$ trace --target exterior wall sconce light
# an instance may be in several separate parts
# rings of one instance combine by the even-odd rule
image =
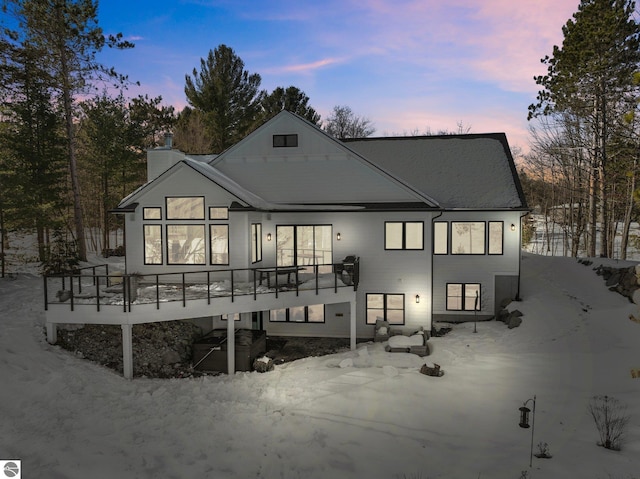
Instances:
[[[520,419],[519,426],[526,429],[530,427],[529,422],[529,413],[532,412],[531,433],[530,461],[529,467],[532,468],[533,444],[535,422],[535,417],[536,395],[524,402],[522,407],[519,408],[520,414]],[[533,412],[526,406],[532,400],[533,408]]]
[[[415,297],[415,302],[418,303],[420,303],[420,297],[417,293]]]
[[[512,223],[510,227],[512,232],[516,230],[516,228],[515,224]]]
[[[336,236],[337,241],[340,241],[341,239],[341,234],[339,231]]]
[[[271,241],[272,240],[272,236],[271,233],[268,233],[267,236],[267,241]]]

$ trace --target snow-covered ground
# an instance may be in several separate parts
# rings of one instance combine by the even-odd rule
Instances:
[[[621,296],[608,291],[602,278],[574,259],[525,254],[522,264],[522,301],[509,306],[524,313],[522,326],[510,330],[498,321],[478,323],[476,334],[472,323],[457,325],[444,337],[430,339],[432,354],[425,358],[403,353],[385,353],[381,343],[360,344],[357,351],[306,359],[278,366],[273,372],[174,380],[138,379],[129,381],[112,371],[86,361],[46,342],[43,330],[42,280],[35,275],[19,274],[17,279],[0,279],[0,459],[20,459],[24,478],[395,478],[521,478],[523,470],[532,478],[640,478],[640,379],[632,379],[630,369],[640,367],[640,324],[628,319],[638,309]],[[611,395],[627,405],[631,419],[622,451],[615,452],[597,446],[598,434],[586,407],[592,395]],[[520,405],[536,394],[534,454],[540,441],[548,443],[552,459],[534,459],[529,471],[531,430],[518,427]],[[418,373],[423,363],[439,363],[446,374],[438,379]],[[338,367],[345,358],[353,358],[353,367]]]

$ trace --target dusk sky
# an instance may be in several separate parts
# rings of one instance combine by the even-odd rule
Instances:
[[[231,47],[244,62],[246,71],[262,75],[261,88],[270,91],[279,86],[296,86],[309,96],[311,105],[326,120],[335,105],[348,105],[357,115],[369,118],[377,130],[373,136],[386,136],[438,130],[455,130],[460,122],[473,133],[505,132],[511,145],[528,150],[527,106],[535,100],[538,88],[532,77],[547,70],[539,59],[552,53],[553,45],[561,45],[563,38],[561,28],[577,9],[580,0],[260,0],[164,0],[144,1],[102,0],[99,5],[99,22],[105,33],[121,32],[137,46],[131,51],[108,51],[100,55],[101,61],[142,84],[130,89],[129,94],[148,93],[151,97],[161,95],[165,104],[172,104],[179,110],[187,104],[184,92],[185,75],[200,67],[200,60],[221,43]]]

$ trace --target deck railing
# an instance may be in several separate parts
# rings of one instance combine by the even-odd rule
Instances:
[[[281,293],[314,290],[318,294],[320,290],[333,289],[337,293],[338,288],[350,287],[357,291],[359,280],[359,258],[352,262],[346,262],[312,265],[260,267],[235,269],[219,269],[178,272],[134,274],[110,274],[107,264],[77,269],[72,272],[44,276],[44,307],[68,305],[73,312],[77,304],[95,305],[97,312],[105,305],[121,304],[124,312],[131,312],[136,304],[155,303],[158,310],[162,303],[180,301],[185,308],[189,300],[206,298],[208,304],[217,297],[230,297],[232,303],[237,296],[252,295],[255,301],[261,295],[274,293],[276,298]],[[280,276],[285,274],[289,277],[286,282],[280,281]],[[140,297],[139,292],[143,287],[147,297]],[[107,294],[112,294],[111,300],[101,300]],[[222,283],[229,288],[217,289]],[[53,290],[55,299],[50,296]],[[263,285],[266,279],[267,287]],[[85,272],[91,270],[90,275]]]

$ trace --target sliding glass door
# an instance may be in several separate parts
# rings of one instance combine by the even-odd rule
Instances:
[[[333,262],[332,251],[332,225],[285,225],[276,227],[277,255],[277,266],[291,266],[295,265],[300,266],[330,264]]]

